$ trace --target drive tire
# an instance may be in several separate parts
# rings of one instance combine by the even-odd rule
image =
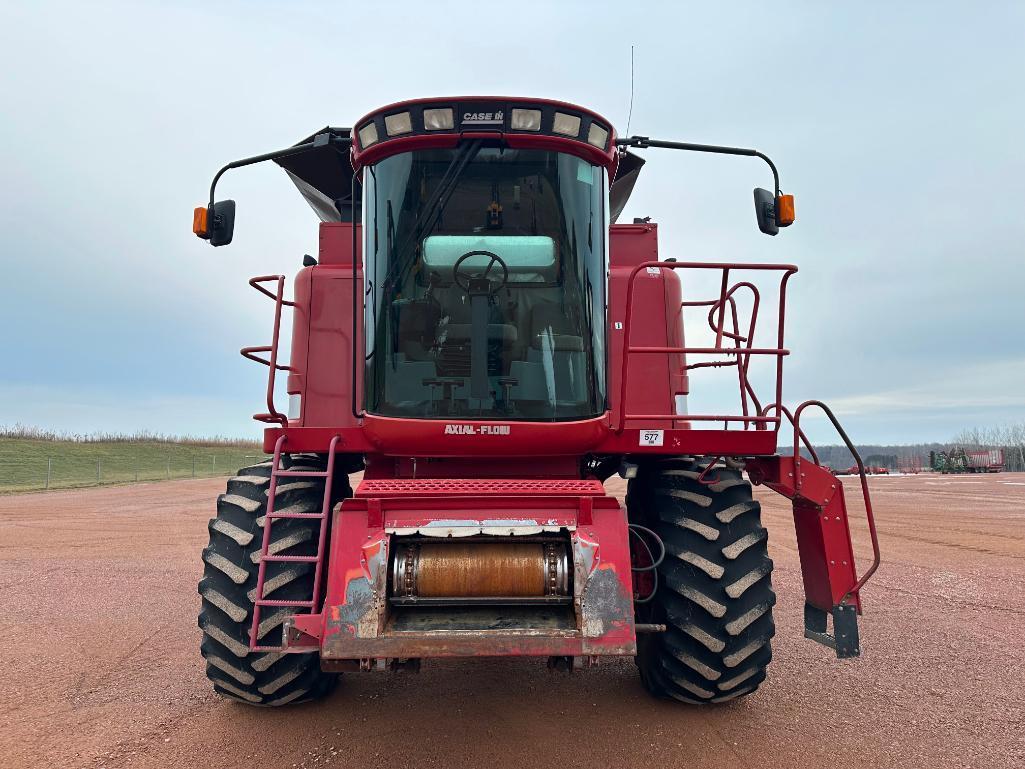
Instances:
[[[716,466],[704,480],[715,480],[710,486],[697,480],[709,459],[683,457],[643,464],[628,488],[627,504],[631,523],[640,523],[658,533],[666,548],[665,559],[658,568],[658,589],[652,601],[637,606],[637,622],[666,624],[667,632],[639,635],[637,662],[644,685],[655,696],[693,704],[722,703],[754,692],[764,679],[771,656],[771,641],[775,631],[772,612],[776,599],[771,583],[772,562],[767,552],[767,534],[760,521],[760,504],[753,499],[751,485],[738,469]]]
[[[243,468],[227,482],[227,491],[217,498],[217,515],[208,523],[209,545],[203,551],[204,573],[197,589],[202,598],[199,625],[203,632],[201,652],[206,662],[206,673],[218,695],[255,706],[276,706],[299,703],[325,696],[335,687],[338,675],[321,672],[318,652],[287,654],[249,651],[249,638],[270,481],[271,461]],[[289,600],[309,600],[313,585],[315,563],[271,563],[267,564],[264,597]],[[273,554],[316,555],[320,521],[313,519],[274,519],[270,549]],[[285,477],[278,480],[275,509],[279,511],[292,507],[293,512],[319,512],[323,501],[324,478]],[[294,610],[283,607],[265,607],[261,613],[259,637],[265,645],[279,645],[282,623]],[[317,455],[282,455],[282,469],[324,471],[327,460]],[[346,474],[336,472],[332,491],[333,503],[352,495]]]

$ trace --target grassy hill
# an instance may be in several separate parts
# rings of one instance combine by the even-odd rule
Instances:
[[[258,443],[245,441],[174,439],[150,436],[63,437],[41,434],[35,431],[0,432],[0,493],[9,492],[92,486],[103,484],[231,475],[240,467],[262,461],[265,457]]]

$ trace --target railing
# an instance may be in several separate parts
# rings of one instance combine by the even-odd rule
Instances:
[[[764,410],[747,376],[752,356],[776,357],[775,390],[774,404],[782,403],[782,358],[790,353],[783,347],[786,293],[789,278],[798,271],[796,266],[783,264],[745,264],[649,261],[635,266],[628,279],[624,327],[623,373],[621,378],[616,431],[623,432],[627,420],[668,420],[724,423],[724,429],[729,429],[730,423],[741,423],[744,429],[765,430],[771,428],[778,431],[783,413],[777,408],[775,417],[768,414],[772,407]],[[738,380],[741,408],[741,414],[628,414],[626,408],[630,367],[628,358],[633,354],[698,355],[720,355],[733,356],[734,360],[685,362],[683,371],[701,368],[737,366]],[[634,286],[637,275],[648,268],[683,270],[721,270],[720,292],[716,299],[682,301],[681,307],[709,307],[708,323],[715,336],[715,346],[709,347],[632,346],[630,333],[632,324]],[[749,281],[740,281],[730,286],[730,271],[780,272],[777,346],[772,348],[757,348],[753,346],[761,297],[757,287]],[[752,297],[751,317],[746,334],[741,334],[739,315],[734,294],[741,289],[750,290]],[[732,332],[725,327],[729,307]],[[749,398],[754,411],[748,405]]]
[[[799,450],[799,440],[804,441],[806,446],[811,447],[800,427],[800,418],[805,409],[809,407],[819,408],[829,420],[854,458],[858,468],[868,527],[873,553],[873,563],[846,593],[839,603],[844,603],[850,595],[857,595],[859,591],[879,567],[881,558],[877,533],[866,473],[862,459],[857,449],[846,433],[833,413],[822,401],[810,400],[803,403],[795,410],[791,419],[794,429],[794,482],[796,490],[800,492],[803,475],[800,470],[802,459]],[[814,463],[819,464],[818,459],[813,450],[810,450]]]
[[[799,449],[799,442],[803,444],[814,464],[821,465],[819,458],[816,451],[797,421],[793,413],[785,406],[777,402],[778,403],[768,405],[760,413],[765,414],[771,410],[775,410],[788,418],[794,432],[795,454],[796,456]],[[806,404],[802,404],[799,409],[803,409]]]
[[[278,351],[282,306],[294,307],[295,303],[283,299],[285,279],[284,275],[257,276],[249,280],[249,284],[275,302],[275,308],[272,340],[270,345],[241,348],[240,353],[248,359],[269,366],[267,391],[266,396],[267,412],[255,414],[253,418],[258,421],[279,424],[284,427],[288,425],[288,417],[277,410],[274,404],[274,393],[277,371],[292,371],[290,366],[278,364]],[[272,292],[262,284],[276,281],[276,291]],[[261,353],[270,353],[268,358],[261,357]]]

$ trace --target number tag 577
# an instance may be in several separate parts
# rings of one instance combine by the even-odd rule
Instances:
[[[644,446],[663,446],[664,432],[663,430],[641,430],[639,434],[639,445]]]

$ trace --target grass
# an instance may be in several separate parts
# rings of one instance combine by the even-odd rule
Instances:
[[[262,461],[265,457],[258,442],[226,439],[196,439],[146,435],[63,436],[47,434],[19,427],[15,429],[0,428],[0,493],[175,479],[225,476],[233,473],[241,467]]]

